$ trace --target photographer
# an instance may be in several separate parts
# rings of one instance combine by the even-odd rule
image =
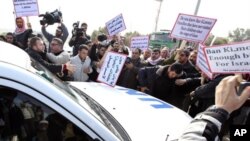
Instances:
[[[45,14],[39,15],[39,17],[43,17],[42,21],[41,19],[40,21],[40,25],[41,23],[42,27],[41,29],[44,36],[50,44],[53,38],[60,38],[63,42],[64,44],[67,39],[68,35],[69,35],[67,27],[62,23],[62,13],[60,11],[56,10],[50,13],[46,12]],[[46,27],[49,25],[53,25],[55,23],[59,23],[59,26],[57,28],[54,36],[46,31]]]
[[[86,35],[86,31],[85,33],[86,30],[81,27],[80,29],[79,26],[79,22],[75,23],[74,22],[73,27],[72,36],[69,42],[69,46],[72,47],[73,45],[73,56],[76,56],[78,53],[79,46],[83,44],[87,44],[85,43],[89,40],[88,39]]]
[[[88,26],[87,23],[83,23],[82,22],[81,27],[83,30],[87,39],[90,40],[90,36],[88,35],[87,34],[87,30]]]
[[[211,107],[210,107],[205,111],[196,116],[183,133],[179,140],[179,141],[198,140],[218,140],[218,134],[220,131],[223,124],[229,117],[231,113],[237,109],[238,109],[249,99],[250,95],[250,86],[246,87],[240,95],[237,95],[236,88],[242,81],[242,77],[241,79],[240,76],[234,75],[236,76],[229,76],[223,79],[216,88],[215,96],[215,105]]]
[[[143,64],[140,58],[141,50],[142,49],[136,48],[132,50],[132,56],[131,58],[127,57],[125,64],[121,72],[117,82],[117,85],[122,86],[128,88],[137,90],[139,83],[137,77],[139,70],[139,69],[143,67]]]

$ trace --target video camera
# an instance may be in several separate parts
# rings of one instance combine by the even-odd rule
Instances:
[[[102,33],[97,36],[97,40],[98,40],[100,45],[106,47],[107,48],[110,44],[111,46],[111,42],[110,42],[105,34]]]
[[[76,23],[73,23],[73,26],[72,35],[78,37],[83,36],[85,33],[84,29],[79,27],[79,23],[81,22],[77,21]]]
[[[58,10],[56,9],[55,11],[51,12],[52,13],[47,12],[44,14],[40,14],[39,17],[44,17],[42,18],[44,19],[40,20],[40,24],[43,25],[47,25],[45,24],[52,25],[55,23],[60,23],[61,21],[62,13]]]

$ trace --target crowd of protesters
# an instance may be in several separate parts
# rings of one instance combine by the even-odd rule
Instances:
[[[175,106],[190,114],[193,117],[199,113],[206,110],[210,106],[214,104],[215,98],[215,89],[222,79],[233,74],[215,74],[212,79],[207,77],[196,65],[197,51],[195,48],[191,47],[177,48],[171,49],[166,46],[159,48],[157,48],[142,50],[138,48],[131,49],[125,45],[122,39],[118,36],[109,37],[104,34],[99,34],[97,39],[91,39],[89,35],[87,35],[87,23],[81,23],[82,33],[73,34],[68,43],[66,42],[69,35],[67,27],[61,22],[58,26],[54,35],[46,31],[46,25],[41,26],[41,30],[42,34],[34,35],[30,23],[27,24],[27,29],[24,19],[19,17],[20,18],[16,18],[16,30],[13,32],[9,32],[0,38],[0,39],[16,46],[24,50],[34,59],[39,62],[63,81],[81,81],[85,82],[96,81],[104,60],[106,53],[112,51],[128,55],[128,56],[117,81],[117,85],[141,91],[158,98]],[[63,50],[67,43],[71,47],[74,53],[70,54]],[[248,114],[250,111],[247,109],[247,115],[243,121],[249,122]],[[239,116],[240,110],[238,110],[238,114],[233,117]],[[249,78],[246,74],[245,78]]]

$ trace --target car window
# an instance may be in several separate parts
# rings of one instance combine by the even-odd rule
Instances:
[[[36,70],[36,72],[35,73],[39,75],[40,76],[41,76],[52,84],[56,86],[62,90],[67,92],[64,94],[68,94],[72,99],[73,97],[75,101],[76,100],[75,97],[75,93],[66,83],[68,82],[64,82],[62,81],[48,70],[38,62],[31,58],[31,66],[35,68]]]
[[[128,135],[121,125],[108,113],[105,109],[86,94],[82,91],[78,89],[73,86],[69,85],[67,82],[63,82],[38,62],[33,59],[30,60],[32,61],[31,65],[36,69],[35,73],[41,77],[42,77],[48,81],[52,84],[61,89],[64,93],[68,95],[76,102],[91,113],[102,123],[116,136],[120,139],[123,140],[130,140],[129,136]],[[88,106],[83,106],[82,99],[87,105]],[[78,99],[80,98],[81,100]]]
[[[47,106],[41,102],[33,98],[22,92],[6,87],[0,86],[0,140],[5,140],[16,139],[22,141],[92,141],[93,139],[89,136],[82,130],[75,125],[59,113]]]

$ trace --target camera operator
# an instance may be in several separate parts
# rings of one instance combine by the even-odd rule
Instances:
[[[86,31],[87,27],[86,29],[82,28],[82,25],[80,29],[79,27],[79,22],[76,23],[74,23],[73,26],[72,36],[69,42],[69,46],[72,47],[73,45],[73,56],[76,56],[78,53],[79,46],[83,44],[87,44],[86,43],[88,40],[88,38],[86,34]]]
[[[67,27],[63,24],[65,23],[62,23],[62,18],[60,18],[60,22],[59,25],[56,30],[55,35],[53,35],[47,32],[46,28],[48,25],[43,24],[41,28],[42,32],[42,33],[49,43],[51,43],[52,39],[55,38],[60,38],[63,42],[64,44],[65,42],[66,41],[69,34]]]
[[[222,126],[230,116],[230,114],[234,111],[238,109],[248,100],[249,100],[250,94],[250,88],[248,85],[239,96],[238,94],[237,96],[236,87],[240,85],[240,82],[242,82],[242,78],[238,75],[234,75],[236,76],[229,76],[223,79],[216,88],[215,95],[215,105],[214,105],[210,107],[205,111],[197,115],[193,120],[188,126],[179,139],[179,141],[183,141],[204,140],[204,141],[209,140],[218,140],[218,135],[221,130]]]
[[[87,34],[87,30],[88,26],[87,23],[83,23],[82,22],[81,27],[83,30],[87,39],[90,40],[90,36],[88,35]]]

